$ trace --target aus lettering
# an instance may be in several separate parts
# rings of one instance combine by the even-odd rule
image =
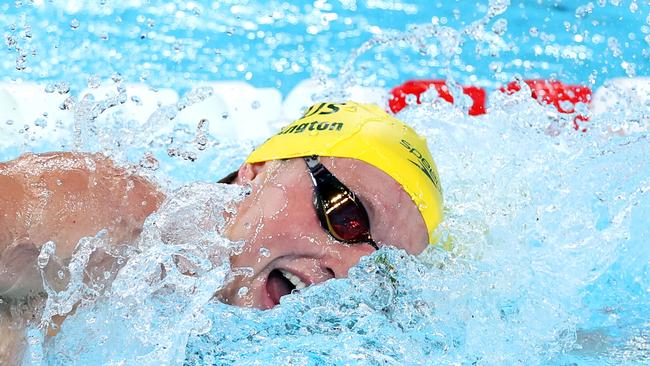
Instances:
[[[337,112],[340,110],[339,106],[345,103],[338,104],[328,103],[321,103],[317,105],[314,105],[307,110],[302,118],[312,116],[316,114],[323,115],[332,114]]]

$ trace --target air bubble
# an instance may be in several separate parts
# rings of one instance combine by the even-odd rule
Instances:
[[[14,121],[10,119],[11,120],[7,120],[6,123],[8,125],[13,125],[14,123]]]
[[[251,107],[251,108],[255,110],[258,109],[259,109],[260,105],[261,105],[259,101],[257,100],[256,100],[252,102]]]
[[[71,29],[75,30],[79,28],[80,24],[79,20],[75,18],[71,20],[70,25]]]

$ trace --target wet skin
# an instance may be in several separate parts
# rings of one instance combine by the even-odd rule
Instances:
[[[261,164],[241,166],[237,183],[251,185],[251,193],[239,206],[237,216],[233,218],[225,233],[231,240],[245,240],[246,244],[241,254],[231,257],[232,269],[249,267],[248,275],[237,275],[220,293],[221,300],[234,305],[268,309],[278,304],[280,296],[294,287],[279,277],[279,270],[287,272],[300,279],[307,286],[325,281],[329,279],[346,277],[351,267],[358,263],[361,257],[372,253],[374,249],[368,243],[346,244],[337,241],[322,229],[313,205],[313,190],[306,166],[302,159],[292,159],[284,161],[273,161]],[[369,215],[372,238],[381,246],[390,244],[404,249],[411,254],[418,254],[425,249],[428,238],[425,224],[413,201],[397,182],[380,170],[366,163],[354,159],[321,157],[321,161],[339,180],[360,197]],[[237,293],[244,286],[248,291],[241,296]]]
[[[11,162],[0,164],[0,200],[4,208],[0,220],[0,296],[18,298],[41,291],[41,281],[35,262],[41,245],[48,240],[56,240],[58,257],[68,258],[78,240],[106,228],[114,246],[126,244],[135,240],[146,217],[160,206],[164,196],[152,183],[115,165],[104,156],[73,153],[51,153],[37,155],[29,154]],[[234,184],[250,185],[251,194],[238,204],[237,215],[229,218],[225,234],[232,240],[243,240],[245,244],[241,253],[231,258],[232,268],[252,268],[252,276],[234,276],[218,296],[224,301],[234,305],[269,309],[278,303],[278,294],[269,294],[268,275],[277,268],[297,276],[306,286],[333,278],[345,277],[349,269],[363,257],[374,250],[368,243],[346,244],[337,241],[322,229],[313,205],[313,187],[303,158],[252,164],[242,164]],[[353,159],[321,157],[321,162],[344,184],[360,198],[368,212],[372,237],[379,245],[390,244],[400,247],[413,254],[419,253],[426,247],[427,234],[424,222],[414,203],[398,183],[382,171],[366,163]],[[247,287],[249,291],[244,297],[237,294],[241,287]]]

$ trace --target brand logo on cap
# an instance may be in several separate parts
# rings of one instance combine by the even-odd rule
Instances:
[[[414,147],[406,140],[402,139],[399,143],[408,150],[417,160],[417,162],[410,159],[408,159],[411,163],[417,166],[429,179],[438,191],[438,192],[442,193],[442,189],[440,184],[439,179],[428,160]]]

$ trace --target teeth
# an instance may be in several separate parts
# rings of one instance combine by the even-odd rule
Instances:
[[[298,277],[289,272],[284,270],[280,270],[280,271],[284,277],[288,280],[295,286],[296,290],[300,290],[306,287],[307,287],[305,283],[301,281]]]

